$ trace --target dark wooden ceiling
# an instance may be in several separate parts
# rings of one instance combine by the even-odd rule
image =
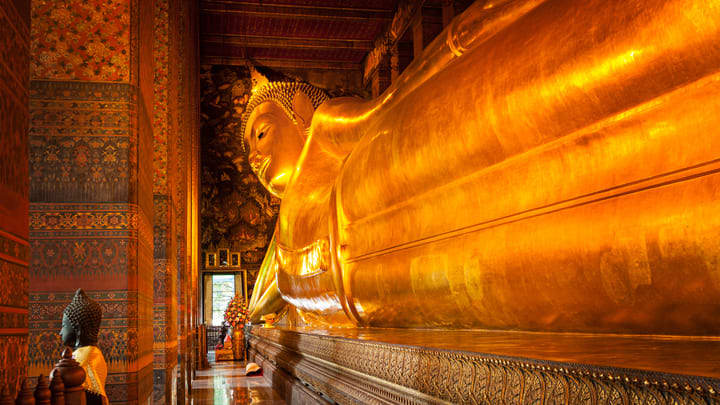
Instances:
[[[201,55],[203,63],[220,64],[231,64],[240,63],[248,58],[267,66],[278,68],[340,69],[360,69],[364,58],[373,47],[373,42],[391,22],[398,5],[398,0],[201,0]],[[442,29],[441,0],[427,0],[423,9],[423,29],[425,38],[434,38]]]

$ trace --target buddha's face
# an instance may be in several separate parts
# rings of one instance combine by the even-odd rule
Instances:
[[[279,105],[271,101],[267,101],[255,108],[248,118],[244,136],[249,148],[249,162],[253,170],[265,188],[277,197],[282,198],[288,182],[293,172],[304,145],[305,139],[301,127],[292,120]]]
[[[77,334],[75,330],[68,320],[67,315],[63,314],[61,332],[60,332],[63,345],[68,346],[74,347],[77,342]]]

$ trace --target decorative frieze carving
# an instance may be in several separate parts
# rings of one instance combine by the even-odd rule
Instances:
[[[573,404],[577,403],[650,404],[720,404],[720,380],[708,378],[617,368],[508,357],[489,354],[446,350],[424,347],[375,342],[279,329],[254,327],[249,336],[251,350],[339,403],[532,403],[536,402]]]

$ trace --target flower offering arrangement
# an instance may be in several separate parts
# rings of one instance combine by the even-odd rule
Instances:
[[[233,329],[241,328],[249,319],[249,314],[246,301],[241,295],[236,295],[228,304],[228,306],[224,314],[224,319],[230,324]]]

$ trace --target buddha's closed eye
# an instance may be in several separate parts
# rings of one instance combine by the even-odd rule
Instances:
[[[257,138],[258,140],[263,138],[265,136],[266,132],[267,131],[264,131],[260,132],[257,136]]]

